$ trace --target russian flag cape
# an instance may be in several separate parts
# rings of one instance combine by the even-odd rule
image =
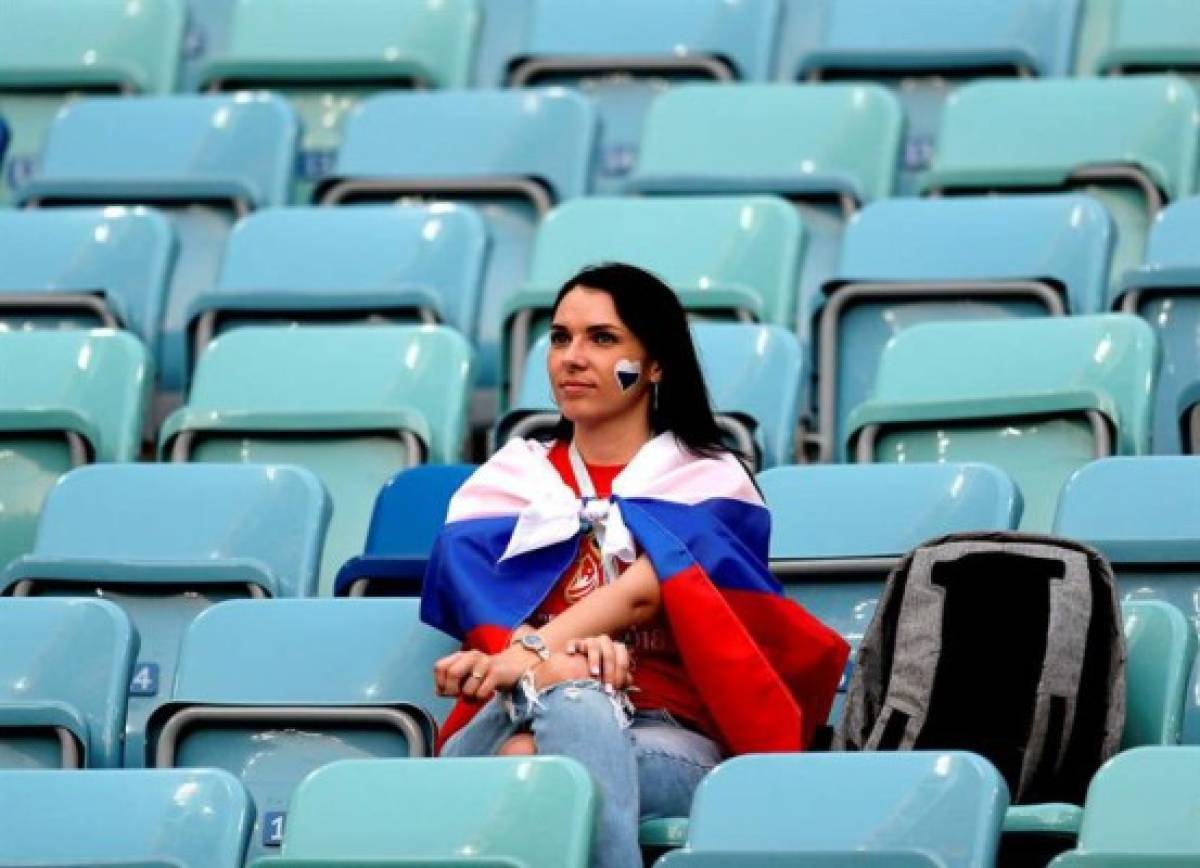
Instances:
[[[746,471],[732,455],[704,459],[687,452],[668,432],[649,441],[614,480],[609,501],[579,500],[547,458],[547,444],[513,439],[464,483],[449,505],[447,521],[435,545],[425,577],[421,619],[487,654],[504,650],[513,629],[529,619],[577,554],[580,534],[588,527],[594,528],[606,566],[630,562],[642,551],[648,556],[661,583],[661,601],[685,669],[715,723],[726,749],[735,754],[801,750],[826,719],[849,652],[844,640],[787,597],[767,568],[770,516]],[[460,700],[441,730],[440,743],[468,722],[481,705]]]

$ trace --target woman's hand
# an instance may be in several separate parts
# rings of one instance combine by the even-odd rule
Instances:
[[[491,657],[478,650],[466,650],[451,654],[438,660],[434,666],[435,693],[440,696],[474,695],[475,691],[486,676],[489,668]]]
[[[615,641],[605,634],[584,639],[572,639],[567,642],[565,649],[566,655],[578,655],[586,658],[589,676],[598,679],[608,688],[616,690],[624,689],[632,684],[631,666],[631,657],[627,647],[623,642]]]
[[[503,651],[491,657],[483,679],[475,684],[465,686],[463,692],[465,696],[476,696],[481,700],[489,699],[496,690],[510,690],[526,672],[542,661],[532,652],[519,645],[511,645]]]

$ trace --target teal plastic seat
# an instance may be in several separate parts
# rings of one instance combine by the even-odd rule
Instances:
[[[900,331],[917,322],[1099,313],[1104,310],[1113,237],[1111,221],[1101,204],[1081,195],[1013,197],[967,197],[935,200],[893,199],[868,205],[847,227],[837,268],[814,303],[817,340],[817,413],[822,459],[845,459],[838,447],[844,440],[845,416],[869,395],[884,343]]]
[[[286,203],[297,136],[296,116],[279,96],[247,93],[238,95],[153,97],[134,100],[99,98],[72,104],[57,116],[49,132],[39,172],[20,190],[18,200],[29,208],[82,203],[151,204],[168,214],[178,235],[179,250],[162,321],[162,337],[156,359],[161,391],[177,397],[186,384],[186,318],[196,293],[214,283],[224,244],[235,219],[253,210]]]
[[[127,332],[100,329],[61,331],[48,330],[0,333],[0,371],[16,372],[0,378],[0,569],[33,545],[37,518],[47,493],[62,474],[73,467],[90,462],[136,461],[140,446],[143,419],[151,375],[146,351],[138,339]]]
[[[752,858],[768,852],[810,857],[811,861],[798,864],[855,864],[851,862],[817,862],[815,856],[829,854],[831,859],[843,859],[852,851],[880,851],[932,857],[894,863],[878,861],[857,864],[932,864],[953,868],[994,866],[1000,829],[1009,797],[1006,784],[992,765],[977,755],[960,752],[874,752],[749,755],[726,760],[701,782],[693,802],[684,854],[710,852],[745,853]],[[686,855],[665,860],[664,865],[690,864]]]
[[[944,101],[960,83],[982,77],[1064,76],[1070,73],[1080,9],[1079,0],[985,0],[963,4],[952,0],[908,0],[886,3],[862,0],[790,0],[781,30],[778,75],[779,80],[870,80],[889,86],[903,103],[907,124],[900,187],[907,192],[914,185],[918,172],[927,167]]]
[[[0,804],[4,805],[4,835],[0,837],[0,861],[12,865],[170,866],[174,868],[238,868],[242,865],[253,810],[246,793],[235,778],[220,770],[157,771],[100,770],[83,773],[67,771],[0,772]]]
[[[297,790],[291,804],[288,831],[280,858],[256,860],[254,868],[329,868],[373,860],[395,860],[399,864],[475,866],[475,859],[500,860],[480,864],[519,866],[523,868],[583,868],[587,867],[598,796],[585,768],[565,757],[538,756],[440,759],[434,762],[419,760],[351,760],[328,765],[310,774]]]
[[[1139,455],[1148,452],[1152,398],[1158,363],[1158,347],[1150,326],[1137,318],[1119,314],[1019,320],[921,324],[901,332],[885,346],[871,399],[854,410],[848,421],[849,451],[859,463],[892,463],[978,461],[998,465],[1016,481],[1024,499],[1023,530],[1049,530],[1059,493],[1070,474],[1092,459],[1114,454]]]
[[[1119,866],[1157,868],[1195,864],[1200,857],[1200,829],[1193,819],[1200,806],[1200,747],[1145,747],[1120,753],[1103,766],[1093,779],[1087,794],[1077,849],[1055,859],[1051,868],[1115,868]]]
[[[754,468],[792,463],[799,420],[798,394],[807,373],[802,348],[794,334],[778,326],[737,323],[695,323],[691,330],[710,399],[728,446]],[[513,437],[540,436],[560,418],[554,404],[546,364],[549,342],[547,335],[536,342],[526,359],[521,389],[514,408],[498,422],[494,437],[499,444]]]
[[[12,193],[34,172],[47,130],[61,106],[81,95],[100,93],[143,95],[170,93],[174,89],[186,18],[184,0],[146,0],[132,5],[124,0],[66,0],[49,4],[35,0],[7,0],[0,12],[0,114],[7,118],[13,137],[7,161],[0,162],[0,205],[8,201]]]
[[[1082,541],[1100,550],[1113,565],[1125,601],[1165,601],[1179,608],[1193,625],[1200,623],[1200,568],[1200,550],[1196,529],[1200,524],[1200,501],[1196,486],[1200,484],[1200,458],[1184,457],[1109,458],[1085,465],[1067,481],[1059,502],[1054,527],[1055,533]],[[1182,741],[1191,744],[1200,743],[1200,700],[1193,689],[1186,694]],[[1192,671],[1193,684],[1200,672]]]
[[[1192,77],[1200,66],[1200,9],[1186,0],[1105,0],[1097,14],[1104,16],[1106,38],[1097,42],[1087,56],[1087,73],[1099,75],[1123,75],[1174,70]]]
[[[1065,79],[1028,82],[985,81],[964,86],[947,103],[931,168],[924,182],[926,191],[952,193],[993,191],[1014,192],[1077,190],[1096,197],[1108,208],[1117,229],[1111,275],[1114,284],[1127,269],[1141,262],[1151,221],[1166,203],[1188,196],[1195,188],[1199,116],[1196,92],[1178,76],[1149,76],[1123,79]]]
[[[548,327],[547,317],[559,287],[586,266],[608,261],[628,262],[655,273],[676,291],[685,307],[697,316],[769,323],[791,328],[797,317],[795,288],[804,249],[804,230],[793,208],[777,197],[712,197],[669,199],[588,197],[560,206],[550,213],[538,229],[526,287],[511,297],[505,307],[504,358],[505,393],[508,404],[516,398],[529,345]]]
[[[474,332],[481,275],[487,251],[486,227],[474,209],[453,205],[419,206],[367,206],[351,209],[300,207],[268,209],[243,218],[231,232],[216,285],[200,291],[190,309],[189,331],[193,364],[213,337],[226,328],[249,322],[326,323],[332,320],[446,323],[468,336]]]
[[[236,0],[186,0],[188,14],[181,62],[179,91],[190,92],[196,90],[202,80],[208,64],[214,57],[221,56],[228,44],[230,27]]]
[[[148,764],[160,767],[222,767],[237,776],[249,791],[256,807],[250,857],[278,847],[291,793],[310,771],[336,760],[349,758],[430,755],[439,719],[449,710],[450,700],[434,696],[432,670],[436,660],[458,649],[456,642],[418,620],[419,601],[410,599],[230,601],[211,607],[195,619],[185,634],[171,701],[150,719]]]
[[[1194,239],[1200,228],[1200,198],[1193,197],[1175,203],[1163,210],[1151,228],[1144,263],[1127,271],[1114,289],[1111,304],[1114,309],[1141,316],[1156,331],[1163,349],[1163,362],[1155,399],[1153,447],[1157,454],[1174,454],[1193,451],[1180,432],[1193,426],[1187,413],[1192,402],[1185,399],[1187,390],[1200,376],[1200,364],[1197,360],[1194,335],[1200,318],[1200,255],[1195,251]]]
[[[315,593],[323,539],[330,512],[329,500],[317,478],[299,467],[263,465],[222,465],[110,464],[80,468],[64,475],[45,500],[32,553],[13,561],[0,578],[0,593],[22,596],[101,596],[116,603],[129,615],[141,640],[130,689],[125,724],[125,764],[136,767],[143,763],[146,719],[170,692],[181,637],[191,619],[214,603],[226,598],[307,596]]]
[[[383,94],[364,101],[348,120],[334,170],[314,195],[321,204],[340,205],[415,199],[461,201],[477,206],[487,225],[491,244],[479,307],[475,343],[480,352],[480,386],[498,387],[500,332],[506,298],[524,281],[536,226],[555,204],[586,194],[597,129],[594,107],[578,93],[553,88],[527,91],[475,91]]]
[[[777,194],[794,201],[803,219],[807,236],[802,274],[798,284],[798,310],[806,310],[812,295],[833,269],[844,224],[858,207],[892,194],[903,120],[901,108],[893,94],[877,85],[837,85],[807,86],[762,84],[731,88],[714,85],[686,85],[671,89],[655,99],[647,116],[641,150],[629,184],[631,190],[645,194]],[[803,340],[807,334],[806,317],[801,315],[798,327]]]
[[[340,144],[343,122],[362,100],[381,90],[408,88],[467,88],[480,19],[479,0],[451,0],[434,4],[421,0],[302,0],[281,17],[276,3],[262,0],[234,0],[225,48],[207,63],[199,86],[214,91],[264,87],[285,95],[302,120],[300,171],[307,185],[297,192],[297,201],[308,201],[312,183],[327,172]]]
[[[65,600],[0,599],[0,627],[4,640],[0,661],[0,768],[15,769],[109,767],[120,767],[125,711],[124,699],[139,641],[127,616],[111,601],[91,599]],[[16,831],[8,828],[12,806],[5,799],[5,841]]]
[[[333,512],[320,569],[319,593],[330,596],[338,567],[361,549],[376,492],[396,471],[420,463],[452,463],[461,460],[460,449],[466,434],[466,413],[472,378],[472,350],[460,333],[446,326],[315,326],[300,328],[247,326],[227,332],[212,342],[197,366],[188,404],[169,416],[160,433],[160,453],[174,461],[295,463],[313,471],[331,494]]]
[[[151,209],[136,207],[100,209],[86,208],[39,211],[0,211],[0,318],[10,329],[29,328],[96,327],[127,328],[139,337],[153,356],[157,347],[159,326],[176,251],[175,235],[168,220]]]
[[[664,0],[648,5],[637,0],[594,0],[567,4],[555,0],[533,0],[523,17],[523,39],[509,48],[493,81],[510,86],[559,85],[576,87],[594,100],[601,120],[598,158],[594,167],[592,186],[598,193],[616,193],[635,162],[643,121],[650,102],[664,87],[684,82],[706,81],[729,82],[765,81],[770,77],[779,0]],[[512,16],[520,5],[511,3],[500,14]]]

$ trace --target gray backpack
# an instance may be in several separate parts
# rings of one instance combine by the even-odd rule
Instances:
[[[1125,647],[1112,570],[1100,553],[1070,540],[1022,533],[968,533],[935,539],[910,552],[890,574],[857,656],[833,747],[841,750],[968,749],[989,758],[1006,779],[1015,804],[1055,801],[1082,803],[1090,777],[1119,747],[1125,716]]]

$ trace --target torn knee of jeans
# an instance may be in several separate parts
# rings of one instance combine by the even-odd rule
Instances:
[[[557,692],[567,702],[581,702],[587,691],[593,692],[607,699],[612,709],[617,722],[622,729],[627,728],[631,723],[634,710],[633,705],[624,691],[612,691],[597,679],[577,679],[560,681],[539,690],[535,687],[531,672],[526,674],[518,684],[523,692],[531,712],[545,709],[543,700],[551,694]]]

